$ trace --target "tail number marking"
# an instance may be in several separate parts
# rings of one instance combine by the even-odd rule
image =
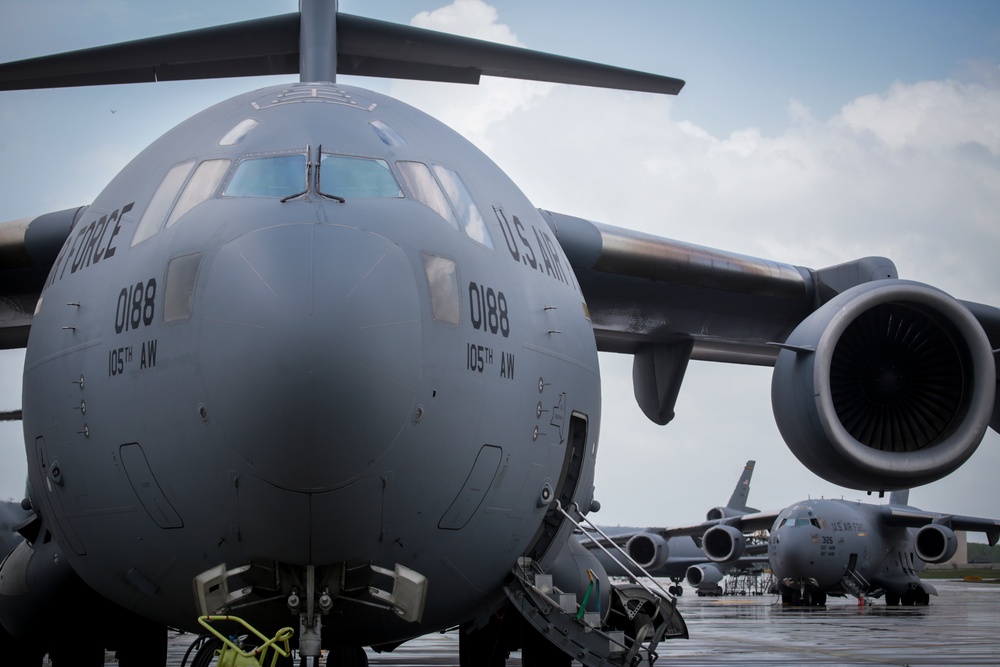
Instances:
[[[492,288],[480,285],[471,281],[468,288],[470,320],[474,329],[494,334],[499,334],[506,338],[510,336],[510,325],[507,300],[503,292]]]

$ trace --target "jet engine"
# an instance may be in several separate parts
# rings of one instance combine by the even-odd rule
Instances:
[[[952,529],[939,524],[928,524],[919,529],[914,538],[914,548],[917,556],[922,560],[929,563],[942,563],[952,558],[957,550],[957,538]]]
[[[996,370],[991,347],[983,328],[965,306],[936,288],[910,281],[889,279],[860,284],[839,294],[802,321],[782,345],[772,377],[772,405],[779,430],[794,455],[814,473],[835,484],[861,490],[896,490],[930,483],[951,473],[971,456],[983,438],[994,409]]]
[[[717,584],[721,581],[724,575],[716,566],[709,564],[704,565],[692,565],[686,571],[686,579],[689,584],[695,588],[708,585]]]
[[[702,549],[708,558],[714,562],[721,563],[729,563],[737,560],[743,555],[746,545],[746,540],[744,534],[734,527],[725,525],[716,525],[706,531],[702,538]]]
[[[650,533],[638,533],[630,538],[626,545],[626,553],[645,570],[657,569],[665,565],[669,557],[669,548],[667,540],[656,534]]]
[[[725,518],[729,518],[743,515],[746,512],[723,506],[717,506],[710,509],[706,514],[706,520],[711,521]]]

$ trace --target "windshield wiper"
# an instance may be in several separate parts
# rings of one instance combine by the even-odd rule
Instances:
[[[322,145],[319,145],[318,156],[318,160],[316,168],[316,192],[322,197],[336,201],[340,203],[346,203],[346,199],[340,196],[326,193],[322,191],[321,184],[322,149]]]
[[[312,166],[311,157],[311,149],[307,144],[306,155],[307,159],[306,166],[306,176],[305,180],[306,186],[306,190],[280,198],[280,203],[285,203],[308,194]]]
[[[280,199],[280,203],[285,203],[289,201],[297,198],[302,197],[308,193],[308,189],[298,193],[285,196]]]

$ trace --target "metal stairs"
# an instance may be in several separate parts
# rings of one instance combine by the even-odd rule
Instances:
[[[676,600],[620,549],[616,547],[633,568],[645,576],[645,581],[636,576],[630,576],[631,583],[611,585],[609,609],[601,610],[599,589],[589,604],[593,589],[600,586],[599,578],[594,577],[581,602],[575,593],[565,593],[553,585],[552,575],[544,572],[538,563],[529,558],[520,558],[505,589],[507,596],[527,622],[558,648],[586,667],[631,666],[645,662],[651,665],[659,658],[656,649],[662,640],[688,637],[687,627],[676,608]],[[587,524],[586,529],[562,509],[557,508],[581,530],[600,533],[608,543],[613,542],[580,514],[580,521]]]
[[[842,579],[841,584],[845,591],[859,599],[863,599],[871,590],[871,585],[860,573],[853,569],[848,569]]]

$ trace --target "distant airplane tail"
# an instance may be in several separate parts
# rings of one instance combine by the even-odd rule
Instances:
[[[732,495],[727,504],[728,509],[737,510],[748,513],[759,511],[746,505],[750,488],[750,482],[756,461],[748,460]]]
[[[908,501],[909,489],[904,489],[891,492],[889,498],[889,503],[897,505],[909,505]]]
[[[726,506],[712,508],[707,514],[707,520],[712,520],[741,515],[760,511],[747,505],[751,479],[756,461],[748,460],[730,498]]]

